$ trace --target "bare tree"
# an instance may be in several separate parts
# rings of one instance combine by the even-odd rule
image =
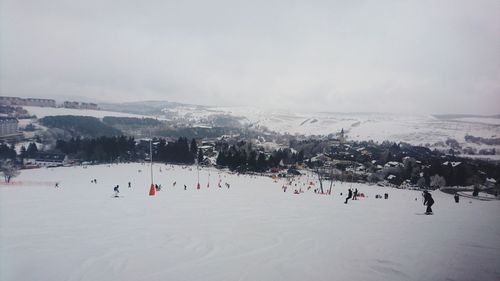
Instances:
[[[435,176],[431,176],[430,181],[430,186],[434,188],[438,188],[446,186],[446,182],[444,177],[437,175],[433,175]]]
[[[316,173],[317,173],[320,185],[320,190],[322,195],[324,191],[323,192],[323,188],[321,174],[318,167],[316,169]]]
[[[329,187],[328,195],[331,195],[331,192],[334,180],[333,171],[333,167],[332,165],[330,172],[330,189]]]
[[[19,168],[14,164],[12,160],[2,160],[0,163],[0,170],[3,174],[4,176],[5,182],[10,183],[10,180],[14,177],[18,176],[20,173]]]

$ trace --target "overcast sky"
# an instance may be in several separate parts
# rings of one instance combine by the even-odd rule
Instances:
[[[234,1],[174,1],[84,0],[80,1],[34,0],[0,0],[0,95],[34,97],[78,96],[108,101],[164,100],[218,106],[253,105],[265,108],[303,109],[313,111],[348,111],[434,113],[471,113],[500,114],[500,1],[496,0],[334,1]]]

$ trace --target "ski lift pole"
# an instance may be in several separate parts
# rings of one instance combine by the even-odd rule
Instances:
[[[200,187],[199,176],[199,164],[197,164],[197,189],[200,189],[201,185]]]
[[[150,130],[150,167],[151,179],[151,183],[150,187],[149,196],[154,196],[155,194],[155,188],[153,178],[153,164],[152,157],[153,159],[152,146],[152,137],[151,128]]]

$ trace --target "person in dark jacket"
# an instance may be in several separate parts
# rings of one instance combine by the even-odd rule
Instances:
[[[423,194],[424,198],[424,206],[427,206],[426,213],[424,214],[431,214],[433,213],[432,208],[431,208],[434,203],[434,201],[430,193],[426,190],[425,190]]]
[[[454,199],[456,203],[459,203],[459,197],[458,193],[455,193],[454,195]]]
[[[118,185],[114,187],[114,191],[115,193],[114,197],[119,197],[118,193],[119,195],[119,185]]]
[[[352,191],[349,187],[348,194],[348,195],[344,203],[347,204],[348,200],[352,198]]]

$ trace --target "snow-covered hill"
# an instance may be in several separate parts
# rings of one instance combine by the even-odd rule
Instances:
[[[23,106],[23,108],[27,110],[30,115],[36,115],[39,119],[48,116],[72,115],[79,116],[87,116],[99,118],[102,118],[106,116],[121,117],[139,117],[137,118],[146,117],[151,117],[149,116],[132,114],[128,113],[98,110],[82,109],[59,108],[45,107]]]
[[[255,128],[266,128],[272,131],[283,133],[306,135],[323,135],[338,134],[343,128],[348,139],[360,141],[364,140],[406,142],[415,145],[425,145],[444,150],[450,149],[444,143],[449,139],[454,139],[464,148],[469,147],[477,151],[484,149],[495,149],[500,152],[500,145],[489,145],[477,143],[465,142],[465,136],[470,135],[483,138],[500,138],[500,118],[489,117],[452,115],[445,117],[437,117],[426,115],[415,115],[372,113],[332,113],[328,112],[316,113],[302,113],[290,111],[268,111],[250,107],[211,107],[173,103],[167,103],[168,107],[163,107],[159,101],[155,108],[155,102],[145,102],[143,103],[128,103],[123,108],[129,111],[136,106],[135,112],[140,112],[143,105],[148,114],[137,114],[108,111],[84,110],[56,108],[25,107],[32,114],[36,114],[39,118],[50,115],[81,115],[101,118],[105,116],[132,117],[151,117],[169,121],[181,127],[186,126],[232,126],[238,124]],[[119,105],[107,106],[111,108],[119,109]]]
[[[487,138],[500,137],[500,119],[486,117],[446,119],[439,119],[432,116],[373,113],[313,113],[307,114],[292,112],[274,112],[253,110],[248,108],[218,108],[218,110],[227,112],[233,115],[246,117],[248,123],[258,126],[264,126],[272,130],[293,134],[316,135],[323,135],[336,134],[342,129],[347,132],[349,138],[355,140],[367,140],[382,141],[386,140],[395,141],[403,141],[415,144],[433,143],[447,140],[447,138],[454,138],[458,140],[463,140],[466,134]]]
[[[318,195],[307,188],[312,177],[304,176],[291,182],[274,182],[271,178],[229,174],[215,170],[203,169],[200,173],[202,190],[196,190],[197,174],[195,167],[155,165],[155,181],[163,185],[163,190],[149,198],[149,166],[140,164],[110,165],[24,170],[13,185],[0,185],[0,281],[47,280],[218,280],[449,280],[499,280],[500,249],[498,245],[500,201],[480,201],[464,199],[457,205],[451,196],[437,191],[431,193],[435,199],[434,216],[419,215],[424,212],[420,192],[352,184],[368,197],[344,204],[345,193],[351,185],[335,183],[331,196]],[[120,184],[120,198],[112,198],[113,188]],[[389,199],[375,199],[375,195],[389,193]],[[306,192],[296,195],[290,191],[300,187]],[[290,187],[286,193],[281,188],[284,183]],[[216,187],[220,179],[223,188]],[[56,181],[61,188],[53,187]],[[132,188],[126,188],[130,180]],[[97,184],[90,183],[95,177]]]

